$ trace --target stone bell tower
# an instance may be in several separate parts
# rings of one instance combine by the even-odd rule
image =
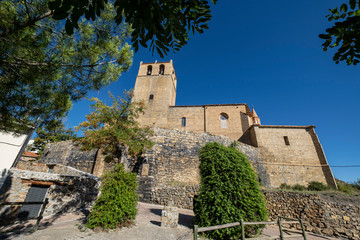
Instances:
[[[169,107],[175,105],[177,80],[172,60],[169,62],[162,62],[146,63],[140,62],[139,71],[136,80],[134,91],[133,101],[144,101],[146,105],[145,114],[139,116],[138,121],[141,126],[151,126],[155,125],[158,127],[167,127],[168,123],[168,117]]]

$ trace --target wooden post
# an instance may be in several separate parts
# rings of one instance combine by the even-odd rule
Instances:
[[[302,219],[298,218],[299,221],[302,229],[304,240],[308,240],[307,239],[306,235],[305,230]]]
[[[280,240],[284,240],[284,239],[281,223],[281,217],[278,218],[278,223],[280,234]]]
[[[48,203],[48,198],[46,198],[42,205],[40,213],[38,217],[35,225],[33,229],[33,232],[37,231],[41,220],[42,220],[44,211],[46,207],[46,206]]]
[[[244,226],[245,228],[244,223],[243,219],[242,218],[240,222],[241,224],[241,240],[245,240],[245,231]]]
[[[198,229],[198,225],[194,225],[194,240],[197,240],[197,236],[198,232],[197,229]]]

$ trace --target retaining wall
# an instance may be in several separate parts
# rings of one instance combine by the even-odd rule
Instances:
[[[296,217],[302,218],[307,231],[319,234],[341,238],[352,239],[360,239],[360,206],[358,206],[346,203],[340,203],[334,200],[334,201],[325,200],[319,195],[295,192],[275,191],[263,191],[268,203],[267,207],[269,211],[269,215],[270,219],[277,219],[277,216]]]
[[[97,196],[99,187],[99,178],[92,176],[92,175],[80,172],[78,175],[73,175],[57,174],[11,169],[10,171],[10,175],[6,180],[3,186],[0,190],[0,204],[3,202],[23,202],[25,199],[28,192],[32,185],[48,186],[49,188],[46,197],[50,200],[43,215],[52,215],[75,211],[92,206]],[[0,209],[0,217],[14,217],[21,206],[5,206]],[[75,168],[69,171],[76,171]]]

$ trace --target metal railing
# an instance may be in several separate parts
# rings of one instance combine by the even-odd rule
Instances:
[[[1,204],[0,205],[1,206],[7,205],[11,206],[22,205],[31,205],[42,204],[38,217],[34,218],[37,219],[37,220],[34,226],[33,231],[33,232],[37,231],[41,220],[42,220],[44,211],[45,211],[46,206],[49,202],[47,197],[43,202],[5,202]]]
[[[241,218],[241,221],[232,223],[214,226],[206,227],[199,228],[197,225],[194,225],[194,240],[198,240],[198,233],[215,230],[238,226],[242,227],[241,228],[241,240],[248,240],[246,239],[256,240],[275,239],[280,238],[280,240],[284,240],[286,238],[291,238],[296,237],[303,236],[304,240],[307,240],[305,232],[305,229],[302,221],[300,218],[296,218],[278,217],[278,221],[258,222],[244,222]],[[245,226],[248,225],[270,225],[272,224],[277,224],[279,228],[280,235],[266,237],[252,238],[245,238]],[[302,230],[300,231],[288,229],[284,229],[281,224],[300,224]],[[292,235],[284,236],[284,232],[287,233],[294,233],[297,235]],[[286,221],[282,221],[283,218]]]

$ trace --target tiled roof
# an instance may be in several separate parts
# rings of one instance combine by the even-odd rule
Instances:
[[[36,157],[41,156],[33,152],[25,151],[24,152],[22,155],[28,157]]]

